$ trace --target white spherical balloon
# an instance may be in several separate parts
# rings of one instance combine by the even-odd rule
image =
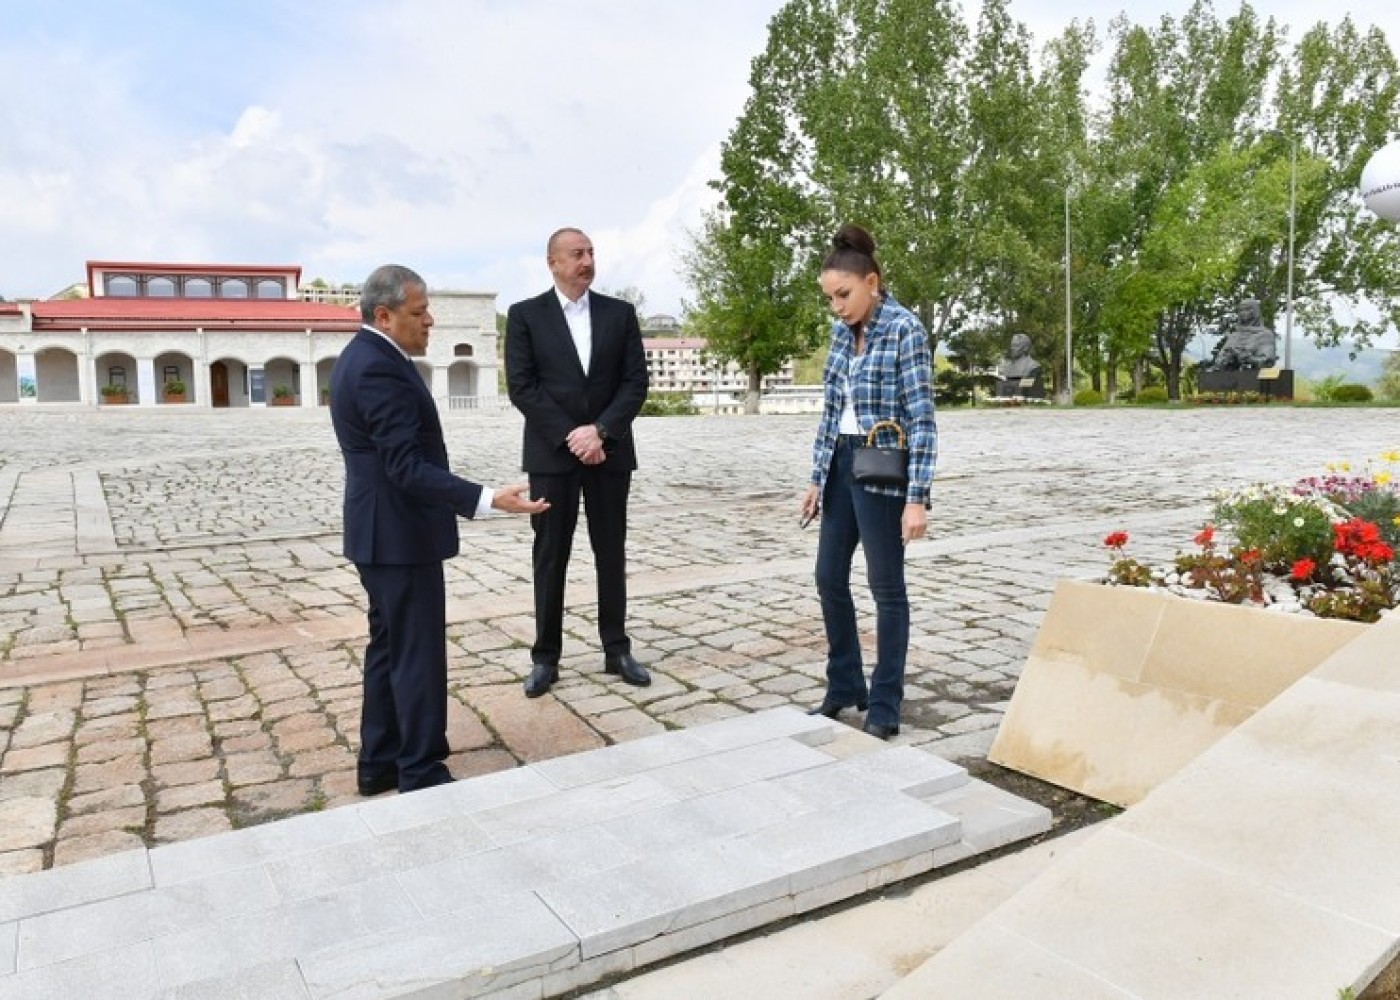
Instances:
[[[1359,187],[1366,207],[1383,219],[1393,222],[1400,222],[1400,141],[1393,142],[1377,151],[1366,164],[1361,174]]]

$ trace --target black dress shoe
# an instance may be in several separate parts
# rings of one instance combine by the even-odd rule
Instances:
[[[366,776],[358,776],[357,781],[357,788],[359,796],[370,797],[390,791],[396,790],[398,786],[398,778],[396,772],[388,771],[376,775]]]
[[[863,732],[885,741],[888,741],[891,737],[899,734],[900,728],[898,724],[888,725],[867,722],[863,728]]]
[[[808,710],[807,715],[820,715],[835,720],[840,713],[851,706],[843,705],[826,698],[819,706]],[[859,711],[866,711],[867,703],[862,701],[853,706]]]
[[[605,673],[609,674],[620,675],[624,681],[635,686],[643,687],[651,685],[651,679],[648,671],[629,653],[605,657]]]
[[[544,695],[559,678],[558,668],[556,664],[534,663],[530,675],[524,684],[524,691],[527,697],[534,698]]]

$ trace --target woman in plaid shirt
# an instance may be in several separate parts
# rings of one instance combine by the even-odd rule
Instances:
[[[815,575],[828,642],[827,689],[823,702],[811,712],[834,718],[848,706],[868,711],[863,731],[886,740],[898,733],[910,618],[904,571],[904,548],[910,542],[924,536],[937,447],[929,342],[920,321],[885,290],[872,236],[856,225],[845,225],[836,233],[819,281],[835,317],[830,351],[823,375],[825,393],[823,413],[814,444],[812,478],[801,508],[806,520],[822,513]],[[852,456],[874,423],[892,419],[904,430],[908,454],[908,485],[904,489],[859,484],[852,479]],[[856,545],[864,548],[869,586],[876,606],[876,663],[867,686],[850,579]],[[893,430],[881,429],[876,444],[893,444],[898,439]]]

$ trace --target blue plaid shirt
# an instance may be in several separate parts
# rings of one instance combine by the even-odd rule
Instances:
[[[880,420],[894,420],[904,429],[909,456],[906,502],[929,504],[937,452],[937,435],[932,387],[932,364],[927,335],[918,319],[886,292],[865,334],[864,362],[852,369],[855,345],[853,331],[843,322],[834,322],[831,347],[823,374],[824,407],[813,450],[812,482],[823,490],[837,441],[840,417],[845,405],[848,385],[858,423],[864,433]],[[897,444],[896,432],[887,428],[879,430],[874,443],[883,446]],[[865,486],[867,490],[891,496],[901,495],[896,487]]]

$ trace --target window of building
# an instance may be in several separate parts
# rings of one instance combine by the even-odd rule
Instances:
[[[261,299],[279,299],[285,297],[285,288],[282,280],[274,278],[263,278],[256,281],[255,292],[255,297]]]
[[[473,348],[471,344],[459,343],[454,346],[453,353],[455,357],[463,357],[468,358],[473,356]]]
[[[126,375],[124,366],[110,366],[108,370],[108,385],[126,387]]]
[[[220,284],[220,297],[231,299],[245,299],[249,297],[249,289],[246,280],[239,278],[225,278]]]
[[[189,277],[184,281],[183,293],[186,298],[211,298],[213,294],[213,284],[210,279],[203,277]]]
[[[146,284],[146,297],[173,298],[176,293],[176,283],[173,278],[166,276],[155,276],[148,278]]]
[[[105,291],[108,296],[133,297],[138,295],[138,284],[136,278],[130,275],[115,275],[106,277],[105,286]]]

